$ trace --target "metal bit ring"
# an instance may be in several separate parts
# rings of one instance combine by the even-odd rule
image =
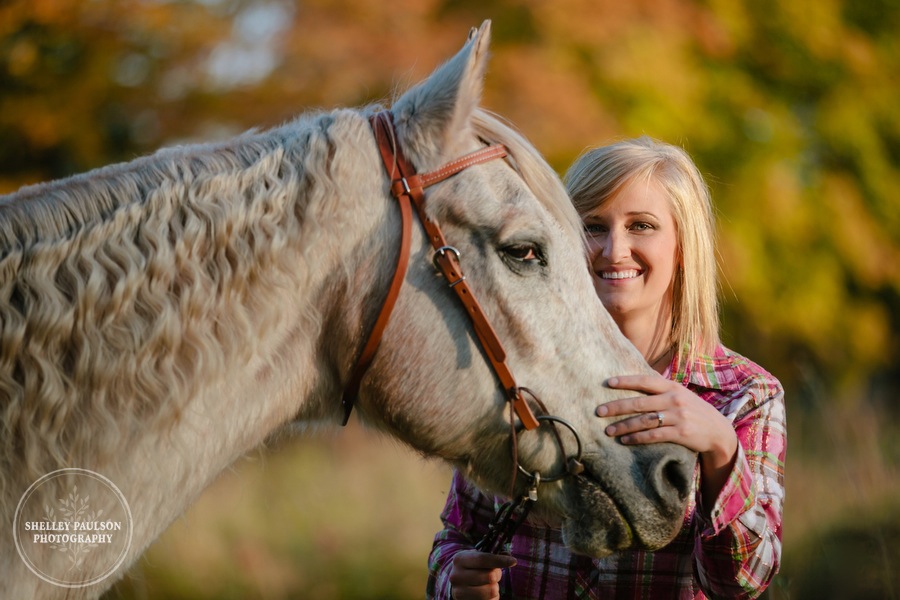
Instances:
[[[542,415],[536,417],[537,421],[548,421],[554,423],[558,423],[568,429],[574,437],[577,445],[577,451],[574,457],[564,458],[564,468],[560,473],[547,476],[541,475],[539,480],[543,483],[547,483],[557,481],[570,474],[572,469],[571,465],[575,464],[580,465],[582,454],[582,443],[580,437],[573,425],[563,418],[551,415]],[[530,480],[534,479],[533,473],[525,469],[520,462],[517,466],[520,473],[524,474]],[[560,449],[564,452],[564,448]]]

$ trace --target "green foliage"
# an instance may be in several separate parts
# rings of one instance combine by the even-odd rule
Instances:
[[[16,1],[0,6],[0,164],[0,189],[9,190],[22,183],[58,177],[133,157],[136,151],[160,145],[166,138],[164,124],[176,113],[202,103],[189,95],[201,92],[185,86],[185,94],[175,93],[175,77],[184,69],[184,77],[194,78],[191,67],[207,44],[216,44],[227,18],[216,18],[198,5],[98,0],[87,3],[72,0],[53,2]]]

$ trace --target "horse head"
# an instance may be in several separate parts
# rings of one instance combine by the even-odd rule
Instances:
[[[526,141],[498,119],[478,108],[487,58],[489,23],[483,24],[454,57],[392,104],[397,143],[420,174],[491,144],[505,144],[509,156],[466,169],[428,189],[423,204],[427,219],[439,224],[448,242],[459,252],[460,265],[506,351],[506,360],[519,383],[543,403],[526,397],[536,413],[545,417],[536,430],[511,432],[510,404],[464,307],[434,266],[434,249],[420,227],[415,227],[408,273],[379,348],[361,388],[358,405],[364,419],[402,439],[425,454],[443,457],[487,490],[509,495],[519,463],[526,474],[539,473],[546,483],[540,486],[537,508],[546,518],[561,521],[566,541],[575,551],[600,557],[626,547],[658,548],[668,542],[681,525],[696,456],[682,447],[669,444],[625,446],[603,434],[607,422],[594,416],[596,405],[624,395],[603,385],[607,378],[617,374],[648,372],[649,367],[618,329],[595,295],[585,261],[581,225],[555,173]],[[566,463],[576,452],[576,445],[582,445],[581,469],[566,472]],[[392,204],[388,174],[382,171],[384,183],[377,202]],[[521,494],[532,481],[520,475],[513,494]],[[552,429],[561,418],[565,423],[557,439]],[[516,455],[511,454],[512,435],[516,437]]]

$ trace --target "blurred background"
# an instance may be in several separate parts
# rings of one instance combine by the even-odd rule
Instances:
[[[783,570],[767,593],[769,598],[900,598],[900,127],[900,4],[894,0],[345,0],[8,0],[0,3],[0,193],[145,154],[165,145],[222,139],[253,127],[272,127],[306,110],[380,102],[418,81],[462,46],[469,28],[493,19],[493,45],[483,104],[514,122],[561,173],[584,148],[644,133],[688,149],[709,181],[718,208],[725,344],[763,364],[784,382],[787,392],[789,435]],[[318,433],[252,454],[219,479],[106,597],[113,598],[418,598],[424,595],[426,560],[448,485],[449,470],[354,425],[346,430]]]

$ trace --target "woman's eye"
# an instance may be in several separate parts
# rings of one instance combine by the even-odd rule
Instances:
[[[504,248],[504,252],[512,259],[523,262],[530,262],[539,260],[539,258],[536,247],[530,244],[520,244],[518,245],[514,245]]]
[[[644,222],[639,222],[632,224],[631,229],[638,231],[644,231],[653,229],[653,226],[651,224]]]
[[[605,227],[595,224],[586,224],[584,227],[586,234],[589,236],[595,237],[601,235],[605,232]]]

